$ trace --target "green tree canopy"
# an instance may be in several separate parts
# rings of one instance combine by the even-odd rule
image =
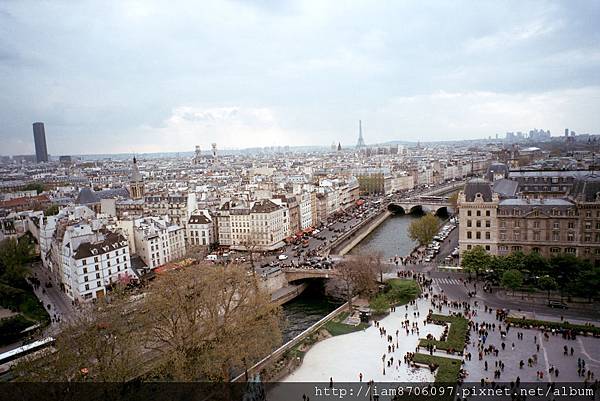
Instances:
[[[417,241],[420,245],[424,245],[430,243],[433,239],[433,237],[437,234],[439,225],[439,221],[433,214],[429,213],[419,219],[413,221],[410,225],[408,231],[409,236],[412,240]]]
[[[12,286],[23,288],[23,282],[27,272],[25,265],[27,262],[31,261],[34,256],[34,247],[29,237],[24,236],[19,239],[11,238],[6,239],[0,243],[0,281]]]
[[[522,285],[523,281],[523,277],[522,273],[518,270],[514,269],[511,269],[504,272],[502,276],[501,282],[502,286],[513,291],[513,293]]]
[[[470,273],[473,272],[478,274],[491,268],[492,262],[492,257],[486,251],[482,246],[476,246],[469,250],[465,251],[462,256],[462,260],[461,264],[464,270]]]
[[[47,216],[52,216],[58,214],[59,210],[59,209],[58,205],[51,205],[44,211],[44,215]]]
[[[369,306],[372,310],[374,314],[382,314],[388,311],[390,307],[390,304],[387,298],[384,294],[379,294],[370,301]]]
[[[550,291],[556,290],[558,288],[558,284],[554,278],[547,275],[540,277],[538,281],[538,287],[543,290],[547,291],[548,297],[548,299],[550,295]]]

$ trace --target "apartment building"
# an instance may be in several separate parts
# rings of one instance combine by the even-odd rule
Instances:
[[[193,212],[188,221],[186,229],[187,233],[187,243],[191,246],[200,246],[206,248],[213,244],[216,240],[214,232],[214,228],[213,219],[208,210],[197,210]]]
[[[289,234],[289,210],[285,207],[277,204],[268,198],[255,201],[233,200],[227,201],[219,208],[218,219],[218,236],[220,245],[229,246],[234,249],[246,250],[250,248],[263,251],[276,249],[284,245],[284,240]],[[223,243],[222,239],[228,243]]]
[[[148,217],[134,220],[133,225],[135,248],[137,253],[150,270],[167,263],[184,257],[186,252],[185,235],[185,228],[173,223],[168,215],[161,217]]]
[[[600,176],[589,174],[574,181],[566,196],[545,198],[538,191],[536,199],[530,193],[507,197],[495,192],[490,182],[480,179],[475,179],[468,182],[458,198],[459,212],[459,244],[461,253],[479,244],[492,254],[502,255],[517,251],[539,253],[546,257],[567,253],[590,260],[596,264],[600,264]]]

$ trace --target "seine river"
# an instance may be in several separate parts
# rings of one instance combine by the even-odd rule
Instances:
[[[385,258],[392,258],[397,255],[402,256],[408,255],[417,244],[408,237],[407,230],[409,225],[416,217],[412,215],[391,215],[349,253],[354,254],[366,252],[382,251]],[[337,307],[340,304],[325,297],[319,285],[314,284],[307,289],[304,294],[283,306],[283,313],[286,321],[283,331],[284,342],[288,341],[315,323]]]

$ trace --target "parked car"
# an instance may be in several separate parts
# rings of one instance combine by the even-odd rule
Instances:
[[[567,306],[564,302],[557,300],[548,300],[547,306],[551,307],[552,308],[564,309],[568,309],[568,304]]]
[[[280,260],[284,260],[288,259],[288,256],[284,254],[282,254],[278,256],[279,261]]]

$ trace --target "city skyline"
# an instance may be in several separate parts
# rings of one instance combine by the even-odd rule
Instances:
[[[315,2],[252,3],[230,2],[209,5],[200,10],[191,3],[177,2],[167,7],[154,2],[72,3],[57,2],[33,5],[27,1],[0,5],[2,52],[2,103],[0,133],[4,154],[32,154],[31,122],[44,121],[48,128],[48,154],[69,154],[189,151],[201,143],[203,150],[214,141],[223,149],[274,146],[329,146],[332,142],[355,145],[358,134],[356,121],[362,119],[365,142],[474,139],[536,128],[548,129],[557,137],[566,126],[579,133],[597,133],[600,126],[598,112],[600,84],[598,76],[600,31],[593,24],[600,16],[600,6],[594,3],[564,4],[547,2],[491,4],[461,3],[457,5],[407,3],[402,5],[356,3],[344,9]]]

